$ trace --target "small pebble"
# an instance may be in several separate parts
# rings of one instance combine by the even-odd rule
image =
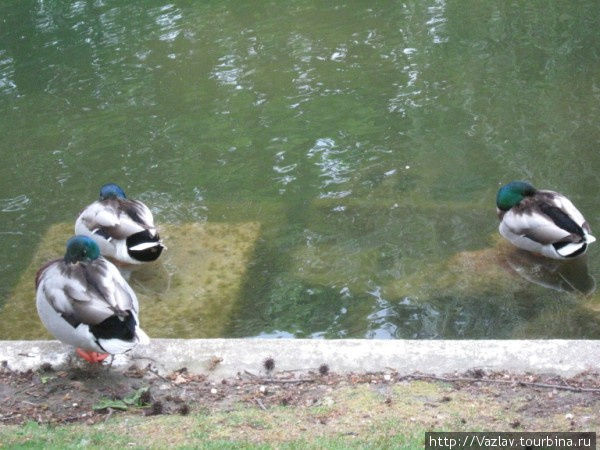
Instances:
[[[210,394],[217,394],[218,392],[219,391],[215,388],[212,388],[210,392],[212,393]]]

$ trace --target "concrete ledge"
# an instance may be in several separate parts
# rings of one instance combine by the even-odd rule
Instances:
[[[327,363],[331,371],[340,373],[395,370],[402,374],[421,372],[431,374],[442,374],[465,371],[471,369],[506,370],[518,373],[548,373],[566,376],[571,376],[586,370],[600,370],[600,341],[586,340],[362,340],[249,339],[153,339],[149,346],[137,348],[128,355],[118,355],[113,364],[113,370],[123,370],[134,364],[141,366],[151,363],[163,374],[185,367],[192,373],[202,373],[214,378],[230,377],[246,370],[258,375],[264,374],[263,361],[270,356],[275,360],[275,371],[286,370],[306,371]],[[12,370],[38,369],[44,362],[57,367],[73,364],[73,348],[56,341],[0,341],[0,359]],[[215,358],[223,359],[217,365]]]

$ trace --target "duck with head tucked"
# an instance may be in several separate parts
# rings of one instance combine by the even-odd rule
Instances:
[[[120,265],[135,265],[156,260],[160,255],[164,247],[157,232],[152,214],[148,207],[140,201],[127,199],[124,192],[117,184],[109,183],[101,187],[99,200],[93,203],[84,209],[76,220],[75,229],[76,234],[89,236],[97,243],[103,256]]]
[[[561,194],[550,190],[538,190],[528,183],[521,181],[513,181],[500,188],[497,194],[496,202],[498,216],[500,220],[499,230],[500,234],[516,246],[525,250],[555,259],[567,259],[577,257],[585,253],[589,244],[593,243],[596,239],[591,234],[590,226],[581,213],[568,198]]]
[[[58,339],[64,343],[77,347],[77,353],[91,363],[103,361],[107,356],[126,352],[139,344],[148,344],[149,338],[139,326],[138,311],[139,307],[136,295],[112,263],[100,256],[100,250],[95,241],[86,236],[75,236],[67,241],[65,258],[52,261],[44,265],[36,274],[36,303],[39,317],[46,328]]]

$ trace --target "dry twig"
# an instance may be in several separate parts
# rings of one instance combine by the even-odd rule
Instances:
[[[596,388],[576,387],[568,385],[558,385],[542,383],[510,380],[504,380],[480,378],[456,377],[446,377],[430,375],[408,375],[400,378],[403,379],[434,380],[446,382],[467,382],[471,383],[476,382],[483,382],[501,384],[510,384],[543,388],[552,389],[573,391],[574,392],[591,392],[600,393],[600,388]]]

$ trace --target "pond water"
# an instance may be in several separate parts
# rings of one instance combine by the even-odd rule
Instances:
[[[8,0],[0,4],[0,271],[0,304],[6,301],[50,224],[73,221],[80,209],[97,197],[99,185],[112,180],[151,207],[158,223],[259,221],[262,229],[240,295],[222,336],[429,338],[600,338],[600,303],[590,281],[582,293],[500,276],[490,280],[489,268],[473,269],[470,258],[486,264],[486,249],[496,244],[495,194],[499,186],[513,179],[527,179],[538,187],[555,189],[568,195],[585,215],[597,237],[600,232],[600,119],[600,10],[595,0],[576,2],[460,0],[382,1],[149,2]],[[597,242],[588,253],[588,265],[572,270],[599,279],[600,247]],[[466,276],[453,272],[458,265],[476,273]]]

